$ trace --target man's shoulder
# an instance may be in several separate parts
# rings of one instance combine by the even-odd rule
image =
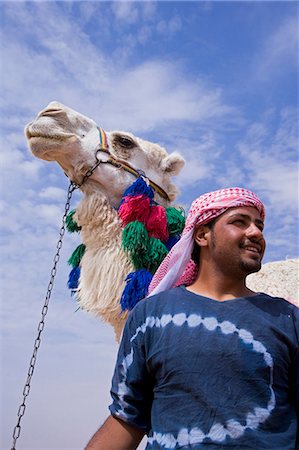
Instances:
[[[258,308],[262,313],[262,311],[268,315],[275,317],[286,317],[291,318],[297,323],[299,320],[299,309],[296,305],[281,297],[273,296],[269,295],[265,293],[260,293],[250,299],[251,304]]]
[[[273,296],[262,292],[260,293],[258,293],[258,297],[261,301],[270,302],[278,304],[284,305],[284,307],[289,308],[293,308],[298,309],[298,307],[294,302],[289,299],[277,296]]]

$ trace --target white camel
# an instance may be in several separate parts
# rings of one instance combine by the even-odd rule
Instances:
[[[135,181],[130,168],[142,170],[153,183],[155,190],[155,201],[166,207],[176,198],[177,190],[171,180],[172,176],[178,174],[184,165],[184,159],[176,152],[169,154],[159,145],[143,140],[127,132],[112,131],[104,133],[102,137],[106,138],[108,151],[98,151],[100,138],[99,129],[94,121],[57,102],[52,102],[39,113],[35,120],[27,125],[25,131],[31,151],[36,157],[49,161],[56,161],[71,180],[80,185],[84,176],[99,158],[103,161],[86,180],[80,188],[84,195],[76,210],[75,219],[81,229],[81,238],[86,247],[81,263],[81,271],[78,294],[78,298],[81,308],[93,313],[107,321],[113,326],[118,341],[127,315],[121,313],[119,301],[124,288],[126,275],[134,269],[127,255],[121,247],[121,223],[116,211],[124,192]],[[249,287],[255,290],[266,292],[272,295],[284,296],[294,302],[298,301],[297,283],[297,259],[265,264],[260,272],[249,277]],[[121,165],[113,164],[117,160]],[[108,160],[113,163],[103,163]]]

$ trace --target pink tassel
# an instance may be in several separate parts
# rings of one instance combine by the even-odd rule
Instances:
[[[199,268],[199,266],[191,259],[188,263],[182,275],[178,281],[176,282],[174,287],[182,285],[190,286],[195,280],[197,276]]]
[[[118,211],[119,216],[122,221],[122,224],[124,228],[128,223],[134,221],[138,221],[144,223],[146,223],[150,213],[150,198],[144,195],[129,196],[125,197],[123,202],[120,207]]]
[[[149,236],[159,239],[163,242],[165,242],[169,239],[169,235],[167,227],[167,220],[165,208],[161,206],[155,206],[155,205],[151,207],[150,215],[145,225],[148,232]]]

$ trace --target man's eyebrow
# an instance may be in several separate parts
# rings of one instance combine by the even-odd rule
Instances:
[[[245,219],[250,219],[251,221],[251,216],[247,214],[239,213],[233,213],[229,218],[241,217]],[[254,220],[255,222],[256,223],[257,223],[264,226],[264,221],[261,219],[258,218]]]

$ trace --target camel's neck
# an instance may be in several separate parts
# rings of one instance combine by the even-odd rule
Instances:
[[[115,246],[119,246],[121,241],[121,224],[116,211],[112,208],[104,194],[100,193],[94,193],[84,197],[76,209],[76,215],[75,219],[78,225],[82,227],[81,232],[82,242],[88,247],[92,246],[97,249],[99,245],[112,247]]]

